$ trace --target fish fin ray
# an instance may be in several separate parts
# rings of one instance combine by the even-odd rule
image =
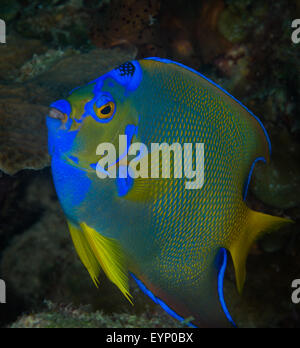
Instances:
[[[80,223],[81,228],[84,232],[85,237],[94,256],[111,282],[113,282],[119,289],[130,303],[133,305],[129,288],[128,271],[126,267],[126,263],[124,255],[118,242],[113,239],[105,237],[100,234],[92,228],[84,223]]]
[[[76,226],[68,220],[68,225],[69,229],[75,248],[80,259],[88,271],[95,285],[98,287],[98,277],[100,273],[101,269],[99,263],[94,254],[86,238],[84,233],[81,228]]]
[[[280,228],[293,222],[292,220],[285,218],[277,217],[262,213],[253,211],[249,209],[249,214],[246,226],[244,231],[241,235],[241,237],[231,244],[228,249],[229,249],[231,254],[235,270],[236,280],[236,285],[239,293],[241,293],[243,288],[246,276],[246,261],[248,253],[253,243],[264,234],[270,232],[274,231]]]

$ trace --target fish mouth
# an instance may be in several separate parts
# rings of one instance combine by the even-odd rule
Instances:
[[[49,112],[49,113],[48,117],[62,121],[64,123],[66,123],[68,119],[68,115],[55,108],[51,108]]]

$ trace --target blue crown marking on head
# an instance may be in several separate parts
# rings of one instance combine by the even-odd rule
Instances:
[[[132,91],[136,90],[139,86],[141,82],[142,78],[142,70],[140,65],[139,62],[135,61],[131,61],[123,64],[110,72],[109,75],[113,78],[120,84],[125,87],[126,87],[127,91]]]

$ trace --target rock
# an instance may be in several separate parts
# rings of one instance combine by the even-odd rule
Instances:
[[[40,54],[44,53],[47,49],[39,40],[25,39],[19,37],[14,35],[7,35],[7,42],[5,45],[1,44],[0,49],[0,80],[12,80],[18,75],[20,67],[27,61],[32,58],[34,54]],[[1,15],[1,9],[0,12]]]
[[[16,29],[22,36],[41,39],[46,42],[51,42],[57,46],[70,46],[75,47],[88,46],[89,42],[88,32],[89,24],[89,15],[83,7],[82,5],[82,1],[70,0],[61,4],[57,1],[50,1],[42,6],[40,3],[28,7],[16,24]]]
[[[62,59],[68,56],[73,56],[81,52],[71,49],[64,50],[60,49],[57,50],[53,49],[49,49],[46,53],[41,55],[35,54],[32,59],[26,62],[20,69],[18,77],[16,78],[16,82],[24,82],[34,78],[35,77],[44,73],[51,67],[56,63]]]
[[[224,10],[225,5],[223,0],[215,0],[214,2],[208,1],[204,1],[202,6],[196,18],[196,37],[197,47],[203,60],[205,64],[210,64],[212,60],[221,55],[226,53],[230,49],[232,45],[220,32],[218,26],[219,19],[222,14]]]
[[[23,316],[10,326],[12,328],[158,328],[163,327],[172,328],[187,328],[177,321],[174,320],[161,311],[151,315],[148,312],[138,316],[126,313],[122,313],[109,315],[99,311],[95,312],[88,311],[88,308],[82,307],[76,308],[73,306],[63,306],[47,302],[47,308],[42,312]]]
[[[0,99],[0,146],[1,150],[0,155],[0,169],[8,174],[14,174],[23,169],[42,169],[49,164],[49,157],[47,153],[47,134],[45,124],[45,117],[49,109],[42,106],[29,103],[21,99]]]
[[[85,84],[99,77],[110,70],[127,61],[135,58],[137,53],[135,47],[124,49],[117,48],[113,49],[99,49],[93,50],[88,53],[78,54],[65,57],[58,62],[46,72],[35,79],[35,83],[42,87],[46,87],[53,91],[57,96],[57,98],[61,98],[69,93],[74,88]]]
[[[0,259],[4,249],[10,242],[11,238],[22,233],[23,231],[31,226],[41,214],[41,206],[40,201],[28,201],[24,196],[24,189],[28,184],[34,175],[29,171],[24,171],[14,176],[6,175],[0,171]],[[17,217],[23,217],[21,218],[15,218]]]
[[[104,12],[102,11],[95,11],[91,17],[92,24],[91,37],[96,46],[103,48],[107,48],[126,43],[139,46],[150,45],[159,40],[157,22],[156,18],[159,12],[161,4],[161,1],[157,0],[111,0],[109,5]]]

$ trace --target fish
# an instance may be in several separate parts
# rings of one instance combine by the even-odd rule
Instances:
[[[197,71],[171,60],[152,57],[126,62],[87,84],[72,90],[66,98],[54,102],[47,117],[49,153],[51,157],[52,175],[58,197],[65,214],[72,239],[79,257],[97,286],[99,275],[102,269],[110,281],[117,286],[126,298],[133,304],[128,278],[133,278],[143,292],[172,316],[191,327],[238,327],[225,300],[223,284],[228,256],[232,258],[238,293],[242,292],[246,276],[246,259],[252,244],[263,234],[290,224],[290,219],[268,215],[251,209],[247,206],[247,195],[253,171],[258,162],[270,163],[271,143],[266,130],[258,117],[221,87]],[[151,166],[153,157],[160,150],[151,150],[153,144],[179,144],[190,150],[184,153],[186,164],[202,173],[200,184],[194,189],[195,177],[175,175],[179,157],[161,158],[155,168],[161,170],[168,163],[173,174],[169,177],[137,175],[129,171],[134,167]],[[188,144],[200,144],[198,152]],[[123,136],[128,141],[120,145]],[[197,153],[201,164],[197,167]]]

